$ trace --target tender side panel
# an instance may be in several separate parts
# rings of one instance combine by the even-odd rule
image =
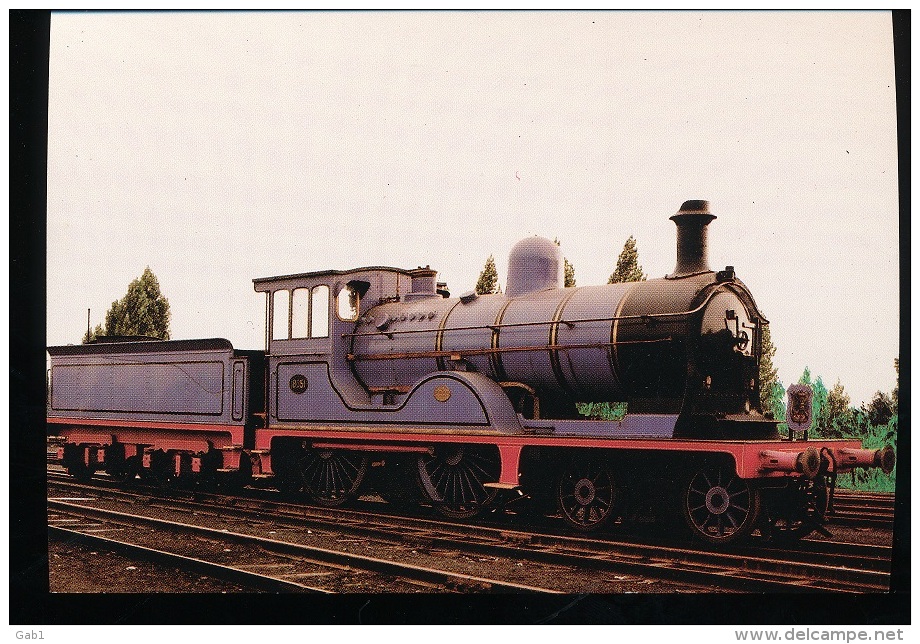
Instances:
[[[224,395],[225,365],[222,361],[183,360],[171,362],[153,363],[56,365],[52,367],[52,410],[62,412],[94,412],[210,416],[224,415]],[[234,401],[234,420],[243,420],[242,393],[239,401]],[[241,391],[244,371],[242,361],[237,361],[234,370]]]
[[[50,419],[137,421],[164,424],[252,425],[252,414],[261,412],[263,407],[253,408],[251,365],[262,366],[259,356],[235,351],[227,340],[201,340],[124,343],[58,347],[48,347],[51,356],[50,389],[47,414]],[[256,383],[257,394],[261,394],[262,384]],[[259,378],[264,374],[257,368]]]

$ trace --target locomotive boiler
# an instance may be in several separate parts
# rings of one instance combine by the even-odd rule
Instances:
[[[405,298],[372,307],[357,320],[349,352],[357,378],[367,389],[397,392],[427,374],[442,371],[477,372],[502,385],[530,417],[577,418],[575,403],[582,401],[626,401],[631,412],[679,414],[678,436],[766,437],[775,430],[775,423],[764,423],[755,410],[758,405],[758,354],[761,328],[766,321],[732,267],[716,273],[708,269],[706,228],[714,218],[706,202],[690,201],[673,217],[678,229],[678,260],[674,271],[663,279],[563,289],[563,260],[558,245],[539,237],[522,240],[510,253],[506,293],[482,296],[471,293],[458,299],[441,299],[434,290],[434,271],[419,269],[412,273],[411,289]],[[699,414],[731,416],[731,423],[702,422]]]
[[[732,266],[713,272],[707,262],[707,226],[715,219],[706,201],[686,201],[672,218],[677,227],[677,264],[664,278],[621,284],[563,288],[563,260],[556,244],[534,236],[512,248],[505,293],[451,297],[430,267],[409,270],[387,267],[330,270],[254,279],[255,291],[266,294],[266,352],[240,352],[225,340],[102,342],[87,346],[49,348],[52,361],[48,423],[61,438],[60,459],[78,477],[101,469],[126,481],[139,474],[163,483],[262,482],[309,502],[335,507],[371,489],[394,504],[431,507],[449,517],[471,517],[486,508],[517,507],[559,515],[572,527],[587,531],[637,516],[681,517],[696,537],[722,544],[760,530],[764,535],[799,537],[821,527],[837,474],[859,467],[893,468],[893,450],[865,450],[853,440],[807,440],[807,433],[781,438],[776,420],[759,409],[759,364],[764,317]],[[626,415],[616,421],[582,416],[585,402],[626,403]]]

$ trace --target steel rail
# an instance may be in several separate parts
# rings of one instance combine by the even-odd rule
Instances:
[[[225,581],[270,592],[290,592],[329,593],[330,591],[301,584],[291,581],[197,558],[130,543],[58,526],[48,525],[49,537],[72,543],[76,543],[96,548],[100,548],[126,555],[131,557],[202,574]]]
[[[862,527],[891,527],[894,521],[895,501],[893,494],[863,494],[852,492],[842,492],[836,489],[833,499],[833,511],[827,515],[828,522],[832,524]]]
[[[438,584],[453,589],[472,587],[497,592],[554,593],[559,591],[420,566],[303,544],[276,540],[249,534],[228,531],[197,525],[91,507],[70,502],[49,500],[48,508],[95,519],[127,523],[133,525],[144,525],[157,529],[179,530],[207,536],[211,538],[249,545],[256,545],[269,552],[296,556],[324,564],[343,565],[412,580]]]

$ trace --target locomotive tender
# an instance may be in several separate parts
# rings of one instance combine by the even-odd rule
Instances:
[[[677,224],[677,265],[667,277],[638,282],[563,289],[563,259],[557,245],[539,237],[522,240],[511,250],[505,293],[451,298],[432,269],[358,268],[254,279],[254,290],[266,293],[266,351],[238,351],[226,340],[155,341],[145,339],[48,348],[52,361],[48,424],[64,440],[57,456],[73,475],[84,478],[101,469],[124,481],[139,475],[162,482],[269,481],[281,490],[330,507],[342,504],[370,486],[393,503],[427,503],[448,517],[469,517],[488,507],[528,499],[544,509],[554,505],[569,525],[585,531],[650,511],[662,518],[682,516],[695,536],[719,544],[759,531],[769,535],[798,537],[820,529],[837,474],[859,467],[893,468],[893,450],[862,450],[858,441],[785,439],[777,432],[778,421],[759,410],[758,366],[764,317],[731,266],[715,273],[707,264],[707,227],[714,218],[706,201],[687,201],[671,219]],[[620,420],[591,419],[578,414],[578,402],[627,402],[627,414]]]

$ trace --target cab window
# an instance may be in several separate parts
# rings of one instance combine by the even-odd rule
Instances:
[[[338,297],[337,306],[338,317],[344,321],[354,321],[358,318],[360,296],[359,292],[350,285],[346,285],[339,293]]]
[[[309,289],[305,288],[298,288],[293,290],[292,295],[292,338],[296,339],[309,337],[309,315],[310,293]]]
[[[278,290],[273,293],[273,327],[272,340],[285,340],[289,338],[289,324],[290,318],[289,314],[290,306],[290,292],[287,290]]]
[[[313,288],[311,298],[311,311],[312,309],[310,336],[315,338],[318,337],[328,337],[329,333],[329,322],[328,318],[329,310],[329,290],[328,286],[322,285]]]

